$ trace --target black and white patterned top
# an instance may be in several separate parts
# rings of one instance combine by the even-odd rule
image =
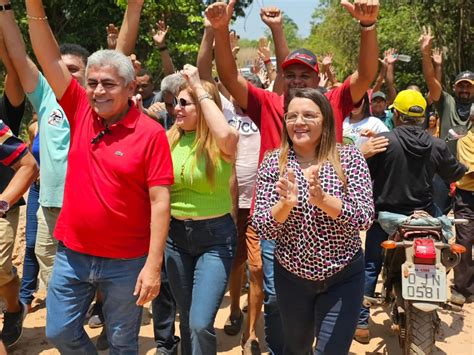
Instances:
[[[290,148],[287,167],[293,168],[298,186],[298,203],[284,223],[277,222],[271,214],[271,208],[280,200],[276,188],[276,183],[279,179],[278,150],[267,153],[258,170],[255,207],[253,218],[253,225],[261,238],[276,240],[275,256],[280,264],[291,272],[302,278],[312,280],[323,280],[343,269],[362,246],[358,231],[368,229],[374,218],[374,207],[370,175],[366,161],[360,151],[352,145],[339,145],[339,149],[341,164],[347,180],[347,190],[345,194],[343,185],[331,164],[327,162],[322,165],[319,175],[322,189],[327,193],[342,200],[342,210],[340,216],[334,220],[308,201],[309,184],[297,162],[294,151]]]

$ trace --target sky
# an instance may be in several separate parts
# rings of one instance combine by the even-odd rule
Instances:
[[[236,30],[241,38],[252,39],[257,39],[263,36],[264,32],[267,27],[261,20],[259,15],[261,6],[275,6],[280,8],[283,11],[298,25],[299,31],[299,35],[302,37],[306,37],[309,35],[311,27],[311,17],[318,2],[317,0],[253,0],[253,2],[246,10],[246,17],[240,17],[232,24],[231,28]]]

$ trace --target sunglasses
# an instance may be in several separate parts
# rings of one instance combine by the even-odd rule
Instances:
[[[188,102],[186,99],[182,98],[175,98],[173,102],[173,104],[174,106],[179,105],[181,109],[182,108],[185,108],[186,106],[196,104],[193,102]]]

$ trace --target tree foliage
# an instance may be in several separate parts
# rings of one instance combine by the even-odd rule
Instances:
[[[186,63],[195,63],[203,31],[203,14],[206,6],[216,0],[145,0],[140,26],[140,30],[136,50],[137,57],[159,77],[161,73],[161,69],[159,52],[154,48],[151,31],[157,21],[163,16],[170,27],[167,37],[167,45],[177,68]],[[106,47],[106,26],[110,23],[120,26],[128,0],[43,0],[49,23],[59,43],[79,43],[91,52]],[[12,4],[25,39],[30,50],[25,6],[23,1],[16,1]],[[234,11],[235,16],[244,16],[244,9],[254,0],[239,0]]]
[[[473,42],[474,36],[472,22],[472,7],[469,0],[384,0],[382,4],[377,28],[380,54],[382,58],[384,49],[396,48],[400,54],[406,54],[412,57],[411,62],[407,63],[397,62],[396,67],[396,83],[399,88],[403,88],[412,83],[425,87],[421,66],[421,55],[418,44],[418,40],[422,26],[431,26],[435,36],[434,45],[443,49],[445,53],[444,70],[444,79],[445,87],[449,87],[456,74],[462,70],[473,69]],[[311,34],[304,45],[320,55],[330,52],[334,54],[334,63],[341,80],[353,71],[357,65],[360,38],[358,25],[340,5],[340,1],[321,1],[313,16],[314,22]]]

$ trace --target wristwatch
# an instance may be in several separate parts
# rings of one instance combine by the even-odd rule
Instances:
[[[3,215],[9,210],[10,206],[8,202],[4,200],[0,200],[0,215]]]

